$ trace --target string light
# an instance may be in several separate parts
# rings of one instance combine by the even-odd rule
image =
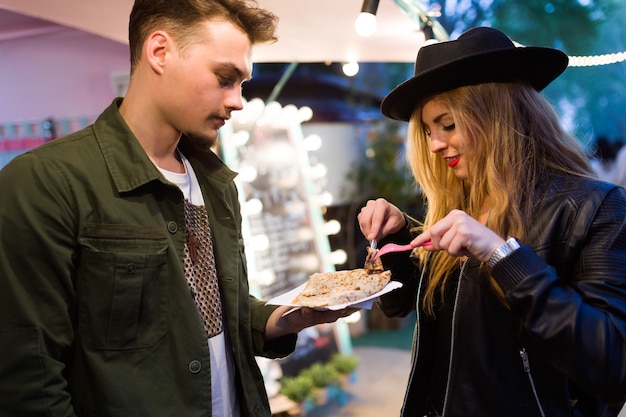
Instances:
[[[345,75],[351,77],[356,75],[359,71],[359,64],[355,61],[351,61],[347,62],[342,65],[342,69]]]
[[[376,30],[377,23],[376,20],[376,16],[379,0],[364,0],[361,10],[355,21],[355,29],[358,34],[363,37],[368,37],[372,35]]]
[[[626,51],[622,52],[607,54],[592,56],[569,56],[569,66],[574,67],[583,67],[598,66],[612,64],[626,61]]]
[[[626,61],[626,50],[621,52],[600,55],[584,56],[568,56],[569,60],[568,67],[584,67],[599,66],[623,62]],[[518,47],[522,47],[525,46],[515,41],[512,42]]]

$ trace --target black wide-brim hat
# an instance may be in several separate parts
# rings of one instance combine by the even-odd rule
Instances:
[[[490,82],[506,82],[527,81],[539,92],[557,78],[568,66],[568,56],[559,50],[545,47],[516,47],[509,37],[496,29],[484,27],[467,30],[455,40],[431,44],[420,48],[416,59],[414,76],[396,87],[381,102],[381,113],[391,119],[408,121],[417,102],[428,96],[464,86]]]

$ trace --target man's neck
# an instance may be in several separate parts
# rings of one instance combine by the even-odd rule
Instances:
[[[128,93],[122,102],[119,110],[122,117],[125,121],[152,162],[159,168],[174,172],[178,172],[183,173],[185,170],[177,151],[178,143],[180,139],[180,132],[178,132],[158,118],[158,112],[153,109],[143,100],[137,100],[134,95]]]

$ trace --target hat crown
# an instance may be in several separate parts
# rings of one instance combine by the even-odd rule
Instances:
[[[496,29],[485,27],[469,29],[455,40],[436,43],[421,47],[418,52],[415,64],[413,77],[394,88],[381,102],[381,112],[392,119],[409,121],[416,103],[430,96],[464,86],[498,82],[522,82],[531,85],[535,90],[540,91],[556,78],[567,68],[568,56],[559,50],[543,47],[517,47],[508,36]]]
[[[414,75],[418,75],[427,71],[446,65],[450,62],[478,56],[482,54],[516,48],[514,44],[508,36],[498,30],[487,27],[477,27],[469,30],[459,36],[456,40],[437,43],[422,47],[418,52],[415,65]]]

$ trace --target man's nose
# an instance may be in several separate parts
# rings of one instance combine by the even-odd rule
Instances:
[[[238,87],[227,90],[229,91],[226,93],[225,102],[225,106],[232,111],[241,110],[243,107],[243,103],[242,88]]]

